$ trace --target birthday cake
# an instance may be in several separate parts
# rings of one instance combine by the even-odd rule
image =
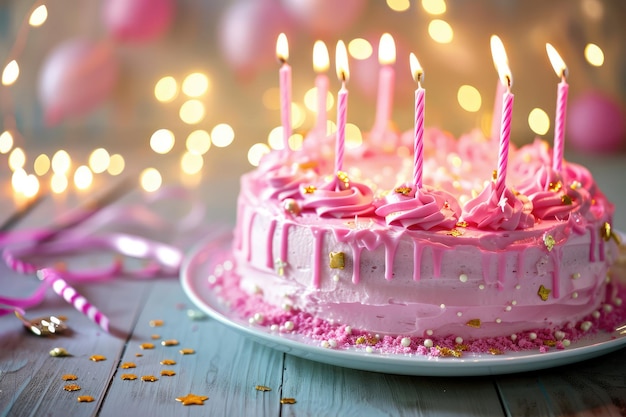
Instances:
[[[412,161],[410,147],[400,145],[394,153],[367,146],[345,151],[346,172],[333,174],[333,137],[318,140],[299,151],[276,151],[266,156],[255,170],[242,176],[231,260],[210,279],[225,299],[254,325],[266,325],[277,331],[303,332],[327,345],[378,345],[384,340],[403,349],[446,344],[452,346],[501,337],[499,351],[534,346],[538,334],[560,345],[594,329],[622,303],[618,286],[611,282],[609,269],[619,256],[618,238],[611,229],[613,206],[599,190],[587,168],[563,161],[561,173],[551,169],[552,152],[547,143],[539,140],[518,149],[511,147],[506,190],[498,197],[492,170],[496,163],[492,142],[476,132],[457,139],[433,128],[424,134],[424,185],[420,190],[411,184]]]

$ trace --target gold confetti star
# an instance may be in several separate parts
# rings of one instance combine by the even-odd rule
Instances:
[[[552,251],[556,243],[556,242],[553,236],[549,234],[545,234],[543,238],[544,244],[545,246],[548,251]]]
[[[74,381],[78,379],[78,377],[76,375],[72,374],[66,374],[62,376],[62,380],[67,381]]]
[[[154,349],[154,344],[152,343],[142,343],[139,347],[144,350]]]
[[[124,373],[126,374],[122,374],[120,378],[123,380],[136,380],[137,378],[138,377],[134,374]]]
[[[607,222],[604,222],[600,228],[600,235],[605,241],[609,241],[610,240],[612,235],[611,224]]]
[[[572,205],[573,202],[571,197],[565,194],[561,196],[561,201],[563,205]]]
[[[79,385],[75,384],[68,384],[63,387],[63,389],[66,391],[71,391],[69,392],[76,391],[77,391],[81,389],[81,388]]]
[[[330,252],[329,255],[329,267],[332,269],[344,269],[345,265],[345,256],[343,252]]]
[[[170,377],[176,375],[176,372],[171,370],[161,370],[160,373],[161,376],[166,376]]]
[[[412,190],[410,187],[402,186],[394,189],[394,192],[407,196],[411,191]]]
[[[548,187],[550,191],[557,192],[561,190],[562,189],[562,185],[561,181],[556,181],[558,182],[550,182]]]
[[[468,223],[465,221],[460,221],[456,223],[456,227],[459,227],[464,228],[468,227]]]
[[[195,354],[195,350],[190,348],[182,348],[184,349],[180,349],[179,352],[183,355]]]
[[[550,293],[551,293],[551,290],[545,287],[543,286],[545,285],[540,285],[540,286],[537,293],[542,300],[543,301],[547,301]]]
[[[77,399],[78,402],[93,402],[94,400],[94,398],[92,396],[88,395],[84,395],[82,396],[78,396]]]
[[[204,396],[198,395],[191,393],[190,393],[185,396],[179,397],[176,398],[176,401],[181,402],[184,406],[193,405],[204,405],[204,401],[208,400],[209,396]]]
[[[152,320],[149,322],[149,326],[152,327],[159,327],[163,326],[164,322],[163,320],[158,319],[156,320]]]
[[[503,351],[499,349],[495,348],[489,348],[488,351],[490,354],[495,355],[502,355],[503,353]]]
[[[91,361],[98,362],[106,360],[106,357],[102,355],[98,355],[96,354],[94,355],[93,355],[89,358]]]
[[[130,362],[125,362],[121,364],[120,368],[125,369],[136,368],[136,365],[134,363]]]
[[[176,363],[176,361],[169,359],[165,359],[159,362],[161,363],[159,364],[164,365],[175,365]]]
[[[459,230],[455,228],[446,233],[447,235],[455,237],[458,237],[464,234]]]
[[[480,328],[481,326],[481,320],[479,319],[472,319],[467,322],[466,323],[467,326],[475,328]]]
[[[281,398],[280,401],[281,404],[295,404],[296,402],[295,398],[291,398],[285,397],[286,398]]]
[[[152,382],[159,381],[157,380],[159,379],[152,375],[145,375],[141,377],[141,380],[145,382]]]
[[[271,388],[263,385],[256,385],[255,388],[258,391],[266,392],[271,391]]]
[[[175,346],[179,344],[180,343],[176,340],[174,339],[171,339],[167,340],[163,340],[161,343],[161,345],[166,346]]]
[[[315,192],[316,191],[316,187],[314,186],[305,186],[303,189],[304,194],[311,194]]]

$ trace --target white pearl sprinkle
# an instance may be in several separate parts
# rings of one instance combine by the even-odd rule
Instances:
[[[578,292],[573,292],[572,294],[572,298],[575,299],[579,298],[578,297]]]
[[[592,312],[592,317],[596,319],[600,318],[600,312],[596,310]]]
[[[320,343],[321,347],[325,348],[329,348],[330,346],[329,342],[325,340],[324,340]]]
[[[334,282],[338,282],[340,279],[339,275],[338,274],[334,274],[332,278]]]
[[[537,334],[533,332],[532,331],[529,335],[529,339],[531,340],[535,340],[537,338]]]
[[[510,303],[514,306],[517,305],[517,301],[515,300],[514,300]]]
[[[427,332],[425,333],[429,336],[432,336],[433,334],[433,330],[429,329],[425,331]]]
[[[292,305],[288,303],[284,303],[282,306],[282,309],[287,312],[292,310]]]
[[[440,304],[440,308],[443,309],[447,308],[446,307],[445,304],[441,303],[443,304]]]
[[[579,273],[573,273],[571,276],[572,279],[579,279],[581,276],[581,274]]]
[[[367,346],[365,350],[368,353],[373,353],[374,351],[374,350],[371,346]]]
[[[248,320],[249,324],[255,324],[255,319],[252,317],[251,316]]]
[[[480,284],[478,288],[481,290],[484,290],[485,288],[486,287],[482,284]]]
[[[510,338],[511,338],[512,341],[516,341],[518,336],[515,334],[511,334]]]
[[[462,344],[464,340],[463,339],[463,338],[459,336],[460,337],[456,337],[455,339],[455,343],[458,344]]]
[[[592,328],[592,323],[589,321],[584,321],[580,326],[581,330],[585,331],[585,332]]]
[[[609,313],[613,311],[613,306],[609,304],[604,304],[603,306],[603,310],[607,313]]]
[[[348,334],[352,334],[352,330],[351,326],[346,326],[344,329],[344,333],[350,335]]]
[[[571,342],[569,339],[563,339],[562,342],[563,346],[567,347],[570,346]]]
[[[409,337],[405,337],[401,339],[401,345],[404,347],[409,347],[411,343],[411,339]]]
[[[460,317],[464,314],[463,313],[459,311],[459,312],[456,313],[458,317]]]
[[[557,340],[563,340],[565,337],[565,333],[562,331],[558,330],[554,332],[554,335]]]
[[[500,318],[498,318],[494,321],[496,321],[496,323],[500,324],[502,321]]]
[[[620,306],[621,306],[623,301],[622,300],[621,298],[617,297],[614,300],[614,304],[619,307]]]
[[[289,331],[293,330],[294,326],[294,323],[291,321],[286,321],[284,324],[284,328]]]
[[[224,262],[223,266],[224,270],[228,271],[232,270],[233,266],[233,262],[229,260],[228,260]]]
[[[521,285],[519,284],[518,283],[515,287],[516,291],[517,290],[521,289]]]
[[[259,313],[255,313],[253,317],[255,322],[258,323],[262,323],[264,319],[264,318],[263,314]]]
[[[425,339],[423,343],[424,346],[428,348],[433,347],[433,345],[434,345],[432,340],[430,339]]]
[[[217,277],[215,275],[211,274],[212,275],[209,275],[208,279],[208,283],[211,284],[215,284],[217,280]]]
[[[459,275],[459,280],[464,283],[468,281],[468,275],[464,273],[463,273]]]
[[[505,311],[510,312],[512,309],[512,307],[510,306],[506,306],[505,309]]]
[[[277,331],[279,328],[279,326],[275,324],[273,324],[270,326],[270,330],[273,332]]]
[[[336,348],[338,344],[336,340],[334,339],[329,339],[328,342],[330,347],[332,348]]]

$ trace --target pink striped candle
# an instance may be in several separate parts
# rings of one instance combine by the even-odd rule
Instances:
[[[423,158],[423,138],[424,130],[425,96],[425,90],[421,87],[421,83],[424,74],[421,66],[415,55],[411,52],[410,57],[410,65],[413,78],[418,85],[418,87],[415,91],[414,133],[414,161],[413,182],[416,188],[416,197],[417,195],[417,190],[422,188]]]
[[[379,42],[378,59],[381,66],[379,72],[378,89],[376,113],[374,125],[372,129],[372,133],[382,135],[387,130],[391,114],[393,103],[393,91],[395,80],[395,72],[393,65],[396,59],[396,50],[393,37],[388,33],[384,33],[381,37]]]
[[[492,116],[491,139],[494,140],[499,140],[500,136],[501,115],[502,109],[502,101],[501,99],[506,90],[506,85],[502,83],[499,78],[496,84],[496,90],[494,102],[494,106]],[[498,69],[498,65],[495,58],[496,55],[500,57],[507,66],[508,64],[508,58],[501,40],[498,36],[495,35],[491,37],[491,49],[494,62],[494,66]]]
[[[317,74],[315,82],[317,97],[317,116],[315,128],[314,130],[320,134],[325,135],[327,128],[327,111],[326,106],[329,84],[329,80],[326,72],[329,67],[329,57],[328,50],[325,43],[319,40],[315,42],[313,52],[313,66]]]
[[[335,167],[335,173],[343,170],[343,161],[345,141],[345,132],[347,117],[348,91],[346,88],[346,84],[349,78],[349,71],[347,51],[343,41],[338,41],[336,51],[336,70],[338,78],[342,83],[341,89],[338,93],[337,106],[337,127],[336,144]],[[337,179],[337,188],[341,187]]]
[[[292,133],[291,122],[292,81],[292,75],[291,68],[287,62],[288,61],[289,53],[288,42],[285,34],[281,33],[277,39],[276,48],[276,54],[278,59],[282,64],[279,73],[280,105],[281,111],[281,122],[283,130],[283,142],[285,151],[289,151],[289,139]]]
[[[558,85],[557,90],[557,97],[555,119],[553,154],[553,162],[552,167],[555,172],[561,173],[562,168],[564,145],[564,140],[568,93],[569,87],[566,81],[567,71],[567,67],[555,48],[551,44],[547,43],[546,50],[555,73],[562,79]]]

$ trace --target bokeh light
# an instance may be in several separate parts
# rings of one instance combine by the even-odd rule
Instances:
[[[9,152],[12,148],[14,143],[14,140],[12,134],[8,131],[4,131],[0,136],[0,154],[5,154]]]
[[[210,86],[209,78],[205,74],[196,72],[188,75],[182,82],[182,90],[184,94],[190,97],[199,97],[205,94],[208,90]]]
[[[371,56],[373,52],[373,48],[370,42],[365,39],[361,38],[355,38],[348,43],[348,51],[350,55],[355,59],[359,60],[363,60],[367,59]]]
[[[8,162],[9,167],[12,171],[16,171],[16,170],[24,167],[26,160],[26,156],[24,150],[16,146],[9,155]]]
[[[604,53],[602,49],[598,45],[591,43],[586,45],[584,52],[585,58],[589,64],[598,67],[602,66],[604,62]]]
[[[108,173],[113,176],[117,176],[123,172],[125,168],[125,161],[123,157],[119,154],[114,154],[110,156],[110,161],[107,170]]]
[[[470,85],[462,85],[458,90],[457,95],[457,99],[460,106],[465,110],[469,112],[475,112],[479,111],[482,103],[481,93],[474,87]]]
[[[166,103],[173,101],[177,97],[178,93],[178,86],[177,82],[175,78],[171,76],[165,76],[158,80],[154,88],[154,94],[156,99],[160,102]]]
[[[67,151],[63,150],[58,150],[53,156],[51,160],[51,166],[54,173],[59,174],[66,174],[69,170],[71,166],[71,159]]]
[[[23,195],[29,198],[34,197],[38,193],[40,186],[39,181],[35,175],[29,173],[24,180],[21,191]]]
[[[44,175],[50,170],[51,164],[49,157],[45,154],[42,154],[38,155],[34,162],[33,167],[36,175],[42,176]]]
[[[210,148],[211,144],[211,138],[208,132],[204,130],[195,130],[189,134],[186,140],[186,147],[189,152],[194,153],[198,155],[202,155],[206,153]]]
[[[528,119],[528,123],[530,128],[535,134],[540,135],[545,135],[548,131],[550,127],[550,121],[549,117],[546,112],[542,109],[538,108],[534,108],[529,112]]]
[[[203,158],[200,154],[195,153],[191,152],[185,152],[181,158],[181,168],[184,173],[191,175],[195,174],[201,171],[204,163]]]
[[[68,181],[67,177],[63,174],[59,174],[55,173],[52,177],[50,183],[50,187],[53,193],[60,194],[64,192],[68,187]]]
[[[156,191],[161,187],[162,183],[162,178],[160,172],[156,169],[151,167],[143,170],[140,175],[140,184],[143,189],[148,192],[152,192]]]
[[[11,177],[11,181],[12,187],[14,191],[20,193],[24,186],[25,178],[26,180],[27,175],[23,168],[19,168],[15,170],[14,170]]]
[[[106,149],[102,148],[96,148],[90,155],[88,161],[88,165],[93,172],[97,174],[102,173],[106,171],[110,163],[110,154]]]
[[[317,112],[317,88],[313,87],[306,91],[303,101],[306,108],[311,111]],[[326,103],[326,111],[330,110],[334,104],[334,99],[333,95],[329,92],[327,92]]]
[[[159,129],[153,133],[150,139],[150,146],[153,151],[159,154],[166,154],[170,152],[174,146],[175,142],[175,137],[173,132],[167,129]]]
[[[235,137],[235,133],[232,127],[226,123],[222,123],[215,126],[212,130],[210,134],[211,140],[214,146],[223,148],[229,146],[233,142]]]
[[[18,64],[16,60],[12,60],[7,64],[2,73],[1,81],[4,86],[9,86],[15,83],[19,76],[20,69]]]
[[[271,87],[264,91],[262,98],[262,103],[265,108],[271,110],[280,110],[280,93],[279,88]]]
[[[204,104],[200,100],[192,99],[194,100],[189,100],[183,103],[179,111],[179,116],[182,121],[187,124],[196,124],[203,120],[206,112]]]
[[[93,181],[93,174],[89,167],[85,165],[80,165],[76,170],[73,177],[76,188],[80,190],[86,190],[92,185]]]
[[[48,15],[47,7],[44,5],[40,5],[32,12],[29,18],[29,24],[33,27],[38,27],[44,24],[47,19]]]
[[[434,19],[429,23],[428,27],[428,31],[429,35],[434,41],[439,43],[444,44],[452,42],[453,38],[453,32],[452,28],[449,23],[443,20],[438,19]]]
[[[257,143],[252,145],[249,150],[247,156],[249,163],[253,166],[258,166],[260,161],[264,155],[270,152],[269,146],[263,143]]]
[[[304,107],[298,103],[291,103],[291,123],[293,128],[297,128],[301,127],[304,123],[306,119],[306,112]]]
[[[410,6],[410,4],[409,0],[387,0],[386,2],[388,7],[392,10],[398,12],[402,12],[408,10]]]
[[[345,141],[345,145],[348,149],[352,148],[356,148],[362,145],[363,142],[362,133],[357,125],[351,123],[347,123],[346,126]]]
[[[432,15],[440,15],[446,12],[446,5],[445,0],[422,0],[422,8],[428,13]]]

